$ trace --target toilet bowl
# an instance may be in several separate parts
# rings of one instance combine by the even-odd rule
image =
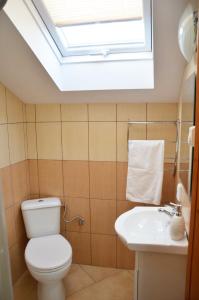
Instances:
[[[70,268],[72,260],[72,249],[68,241],[64,237],[59,234],[55,235],[52,235],[34,238],[30,239],[26,247],[25,252],[25,260],[28,268],[31,274],[38,282],[38,300],[65,300],[65,290],[63,280]]]

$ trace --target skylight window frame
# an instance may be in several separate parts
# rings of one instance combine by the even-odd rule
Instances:
[[[126,44],[122,43],[105,45],[100,45],[76,47],[70,47],[66,48],[62,42],[54,24],[45,7],[41,1],[35,0],[31,0],[31,1],[48,31],[54,41],[57,48],[60,54],[63,59],[63,63],[66,62],[78,62],[92,61],[94,60],[99,61],[120,60],[133,59],[135,56],[138,60],[138,53],[142,54],[141,57],[143,57],[143,53],[146,53],[146,58],[151,57],[150,55],[147,55],[152,53],[152,0],[143,0],[143,11],[145,31],[145,44],[144,48],[142,43],[127,43]],[[70,26],[76,26],[75,24]],[[24,0],[25,2],[28,0]]]

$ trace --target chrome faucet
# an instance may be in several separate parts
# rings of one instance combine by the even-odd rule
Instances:
[[[172,217],[172,216],[176,215],[180,216],[181,214],[181,207],[183,207],[179,204],[177,204],[170,202],[171,203],[164,206],[165,207],[161,207],[157,210],[160,212],[166,213],[168,215]]]

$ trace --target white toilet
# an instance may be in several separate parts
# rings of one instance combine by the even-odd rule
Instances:
[[[63,280],[70,268],[72,260],[72,249],[70,244],[64,237],[60,235],[60,213],[61,203],[59,198],[44,198],[42,199],[28,200],[23,202],[21,206],[27,237],[30,239],[25,250],[25,260],[28,268],[33,277],[38,281],[38,300],[65,300],[65,290]]]

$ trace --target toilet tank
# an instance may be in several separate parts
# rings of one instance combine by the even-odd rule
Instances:
[[[44,236],[49,235],[59,234],[60,230],[60,216],[61,202],[59,198],[40,198],[42,199],[27,200],[22,202],[21,206],[25,227],[27,236],[29,239],[32,238]]]

